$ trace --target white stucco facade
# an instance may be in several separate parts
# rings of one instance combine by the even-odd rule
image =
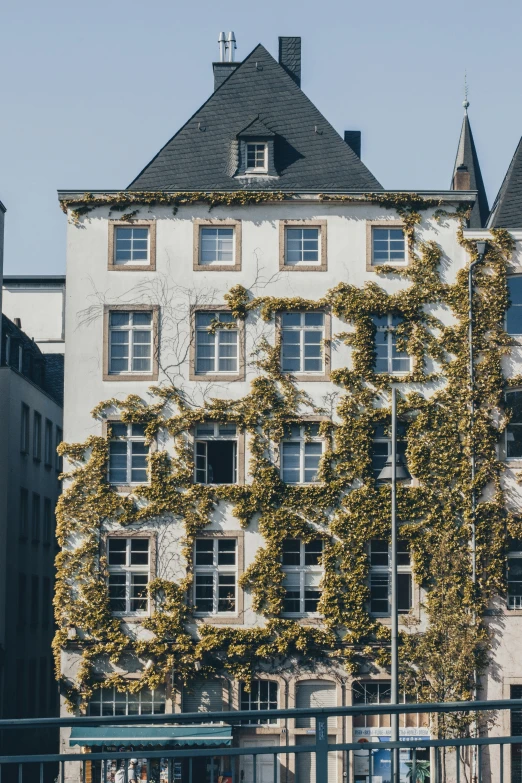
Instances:
[[[64,353],[65,322],[65,276],[57,276],[10,275],[5,277],[2,285],[3,311],[12,321],[19,319],[21,328],[29,337],[33,338],[43,353]]]

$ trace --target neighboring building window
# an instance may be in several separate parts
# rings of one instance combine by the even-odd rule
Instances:
[[[391,683],[387,681],[376,681],[362,682],[353,682],[352,691],[352,705],[363,704],[389,704],[391,700]],[[354,727],[376,728],[389,727],[389,716],[384,709],[380,714],[364,714],[354,715],[353,720]],[[399,720],[399,725],[413,728],[428,727],[430,722],[429,715],[425,713],[413,713],[406,715],[400,715]],[[401,691],[398,698],[399,703],[418,703],[421,699]],[[419,749],[417,753],[417,759],[429,759],[429,749]],[[388,761],[388,770],[391,765]]]
[[[42,583],[42,625],[44,628],[49,626],[50,618],[50,612],[52,604],[51,587],[51,583],[50,578],[44,576]]]
[[[241,683],[240,708],[243,711],[249,710],[253,711],[278,709],[278,683],[267,680],[253,680],[250,684],[250,689],[247,688],[245,683]],[[242,724],[251,725],[272,725],[277,724],[277,719],[262,718],[256,720],[255,717],[241,721]]]
[[[509,545],[509,550],[507,558],[507,603],[508,609],[522,609],[522,540],[512,540]]]
[[[323,680],[307,680],[296,683],[296,709],[325,708],[337,706],[337,691],[335,682]],[[309,717],[298,717],[296,720],[296,728],[309,728],[313,729],[315,725],[314,719]],[[328,719],[328,728],[335,731],[336,727],[336,717],[332,717]]]
[[[239,355],[239,341],[237,321],[230,312],[204,312],[195,312],[196,342],[196,365],[195,369],[197,374],[220,374],[229,375],[238,373]]]
[[[522,459],[522,390],[506,392],[506,403],[511,412],[510,420],[506,427],[506,459]]]
[[[282,364],[283,372],[300,373],[324,373],[324,352],[323,347],[325,314],[321,312],[284,312],[281,316]]]
[[[235,261],[234,256],[234,226],[200,226],[199,260],[199,264],[204,266],[219,265],[234,265]]]
[[[136,693],[120,692],[114,687],[100,688],[94,690],[88,706],[88,716],[110,716],[156,714],[163,714],[165,710],[165,689],[161,687],[154,690],[144,688]]]
[[[374,316],[373,321],[376,327],[375,340],[376,355],[375,364],[375,373],[403,374],[411,371],[411,363],[410,356],[405,352],[399,350],[397,346],[398,336],[396,331],[397,327],[403,320],[397,316],[389,314],[381,317]]]
[[[34,626],[38,624],[39,612],[39,596],[40,592],[39,587],[39,579],[37,575],[32,575],[31,580],[31,594],[30,617],[30,624]]]
[[[52,532],[52,516],[52,504],[50,498],[44,498],[43,525],[43,543],[48,546],[51,542]]]
[[[323,452],[323,442],[319,433],[320,423],[311,423],[307,424],[296,424],[288,425],[285,429],[284,439],[281,443],[281,473],[283,482],[297,484],[318,482],[318,473],[319,465]]]
[[[183,712],[218,712],[223,711],[223,684],[222,680],[198,679],[191,681],[189,685],[184,686],[182,699],[183,707]]]
[[[149,452],[149,447],[145,440],[144,426],[139,424],[129,424],[121,422],[110,422],[109,461],[109,483],[117,485],[142,484],[147,482],[148,478],[147,471],[147,460]]]
[[[149,603],[147,586],[149,581],[149,539],[133,537],[129,538],[109,537],[107,541],[107,557],[109,573],[109,593],[111,612],[121,614],[143,614],[148,611]]]
[[[284,262],[286,266],[313,265],[321,264],[320,247],[320,231],[319,227],[285,227],[285,247]]]
[[[20,509],[19,532],[20,538],[27,538],[28,532],[29,508],[29,494],[27,489],[22,487],[20,490]]]
[[[42,419],[41,414],[35,411],[33,421],[33,458],[37,461],[41,461],[41,451],[42,429]]]
[[[405,261],[405,239],[403,229],[399,228],[384,228],[373,227],[372,232],[372,263],[377,264],[396,263]]]
[[[62,472],[63,468],[63,461],[62,456],[58,454],[57,450],[58,446],[62,443],[63,439],[63,433],[62,428],[56,427],[56,437],[55,460],[55,468],[57,472]]]
[[[386,616],[390,614],[391,566],[391,554],[389,542],[385,540],[371,540],[370,545],[370,612],[375,615]],[[408,613],[412,607],[412,581],[410,549],[408,541],[398,541],[397,565],[398,571],[398,612],[403,613]]]
[[[46,467],[52,466],[53,462],[53,422],[46,418],[45,423],[44,452],[44,460]]]
[[[522,275],[509,276],[507,280],[508,288],[508,292],[510,303],[506,313],[506,331],[511,335],[515,336],[522,335]]]
[[[11,339],[10,335],[6,335],[5,340],[5,365],[8,366],[10,365],[11,353]]]
[[[27,577],[25,573],[19,572],[18,577],[18,607],[17,618],[19,627],[24,627],[26,623],[27,615],[26,617],[27,607]]]
[[[149,262],[149,228],[136,226],[128,227],[116,226],[114,229],[115,233],[114,240],[114,265],[147,265]]]
[[[299,539],[286,539],[283,543],[282,565],[285,594],[283,602],[283,611],[288,614],[305,614],[316,613],[319,600],[321,596],[320,584],[323,574],[322,561],[323,543],[322,539],[316,539],[309,542],[304,542]]]
[[[372,469],[375,480],[378,480],[381,470],[383,469],[388,458],[391,454],[391,437],[389,433],[389,428],[382,424],[380,424],[375,427],[372,449]],[[396,444],[397,454],[401,456],[406,464],[406,458],[407,442],[406,437],[407,429],[405,423],[397,422],[397,437]]]
[[[29,430],[30,426],[29,421],[29,407],[25,403],[21,403],[21,451],[24,453],[29,453]]]
[[[194,564],[194,599],[195,611],[200,614],[228,614],[236,612],[237,600],[237,538],[199,538],[195,541]]]
[[[37,543],[40,539],[40,495],[36,493],[33,493],[32,498],[32,541]]]
[[[246,145],[246,172],[259,172],[266,173],[267,169],[267,147],[266,143],[248,142]]]
[[[110,374],[134,373],[139,374],[152,373],[152,349],[153,315],[151,311],[118,311],[109,312],[109,370]]]
[[[204,422],[196,425],[195,430],[195,478],[197,483],[208,484],[232,484],[237,483],[237,425],[233,423]]]

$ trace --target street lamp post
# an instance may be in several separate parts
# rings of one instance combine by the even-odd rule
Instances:
[[[379,481],[391,482],[391,704],[399,704],[399,660],[398,647],[399,637],[398,622],[397,559],[398,537],[398,524],[396,506],[396,490],[397,480],[410,478],[409,474],[400,457],[397,453],[397,436],[396,386],[392,385],[391,392],[391,454],[379,475]],[[396,713],[391,715],[391,739],[394,743],[399,741],[399,715]],[[392,767],[393,773],[392,783],[399,782],[399,752],[396,748],[392,752],[393,763]]]

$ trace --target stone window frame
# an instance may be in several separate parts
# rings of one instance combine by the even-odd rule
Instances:
[[[107,450],[107,481],[112,490],[118,493],[125,494],[132,494],[137,486],[150,485],[150,473],[147,481],[140,484],[110,484],[108,479],[109,467],[109,453]],[[102,437],[109,443],[108,435],[109,425],[111,422],[118,423],[123,423],[121,418],[115,415],[112,415],[105,418],[102,423]],[[158,450],[158,443],[156,438],[154,438],[149,445],[149,456]]]
[[[340,707],[343,703],[342,683],[333,675],[319,671],[308,674],[298,675],[292,679],[289,689],[289,708],[296,708],[298,685],[313,681],[324,681],[332,683],[336,686],[336,703]],[[333,716],[327,721],[328,735],[334,735],[341,729],[342,721],[342,716]],[[310,733],[310,728],[296,728],[296,718],[289,718],[289,730],[296,735],[306,735]],[[328,725],[331,720],[332,726]]]
[[[191,336],[189,352],[189,381],[209,381],[224,382],[245,381],[246,372],[245,345],[246,338],[245,333],[245,320],[237,318],[238,346],[238,369],[237,373],[228,374],[224,373],[196,373],[196,312],[231,312],[231,308],[227,305],[218,305],[195,305],[191,307],[190,316],[190,322]]]
[[[103,312],[103,373],[102,380],[114,382],[145,381],[149,382],[158,380],[159,372],[159,363],[158,359],[159,347],[159,320],[160,306],[156,304],[130,304],[105,304]],[[109,319],[110,313],[115,311],[132,312],[147,311],[152,313],[152,373],[123,373],[117,374],[109,372]]]
[[[328,268],[327,263],[327,219],[285,219],[279,221],[279,270],[291,272],[326,272]],[[285,265],[286,231],[286,227],[319,228],[319,263],[315,264]]]
[[[138,219],[129,221],[121,220],[108,220],[108,271],[156,271],[156,220],[142,220]],[[149,227],[149,264],[115,264],[115,229],[118,227],[124,227],[128,228],[135,227]]]
[[[127,528],[118,530],[104,530],[101,536],[99,554],[107,559],[108,551],[107,538],[147,538],[149,541],[149,584],[157,577],[157,559],[158,547],[157,538],[158,536],[157,531],[149,529],[134,529]],[[153,598],[149,598],[149,608],[148,612],[138,615],[119,613],[113,616],[123,622],[128,623],[140,624],[146,618],[151,617],[154,612],[153,607]]]
[[[366,220],[366,271],[370,272],[374,272],[383,266],[394,266],[400,269],[407,269],[411,264],[411,259],[409,251],[408,240],[404,231],[405,247],[405,262],[389,261],[382,264],[374,264],[372,260],[373,254],[372,240],[373,234],[373,228],[400,228],[405,229],[405,225],[403,221],[399,219],[377,219],[375,220]]]
[[[236,457],[237,462],[236,467],[236,475],[237,481],[233,484],[203,484],[200,486],[212,486],[216,487],[223,486],[240,486],[245,485],[246,481],[245,459],[246,447],[246,434],[244,430],[242,432],[236,422],[237,431],[235,439],[237,444]],[[194,462],[194,466],[193,483],[196,484],[196,470],[195,447],[196,441],[206,439],[196,437],[196,424],[202,422],[197,422],[190,428],[190,438],[192,451]],[[226,440],[233,440],[233,438],[226,438]],[[209,418],[208,421],[216,421]]]
[[[193,617],[197,625],[204,624],[227,625],[244,625],[244,591],[240,584],[240,580],[245,568],[245,545],[244,541],[245,537],[244,531],[238,530],[201,530],[194,537],[193,552],[195,548],[195,540],[198,538],[210,538],[214,539],[225,538],[233,538],[237,540],[237,563],[236,567],[237,579],[237,606],[235,614],[222,615],[216,614],[199,614],[193,613]],[[192,611],[194,604],[195,574],[195,563],[191,568],[191,575],[193,579],[189,594],[189,604]]]
[[[234,272],[242,270],[242,221],[237,219],[227,218],[222,219],[218,218],[199,219],[193,219],[193,271],[220,272]],[[234,264],[220,264],[204,265],[199,263],[200,255],[200,236],[202,227],[211,227],[234,228]]]
[[[318,307],[311,310],[301,309],[298,308],[290,310],[279,311],[275,313],[275,332],[276,342],[279,346],[279,355],[282,360],[281,352],[282,346],[282,325],[281,316],[282,312],[323,312],[325,317],[324,322],[323,354],[324,358],[324,372],[315,374],[309,373],[281,372],[285,375],[292,375],[298,383],[309,382],[321,382],[330,381],[331,365],[332,316],[330,309],[323,307]]]
[[[507,458],[507,437],[508,433],[506,425],[503,435],[499,440],[497,449],[499,458],[504,464],[506,470],[519,470],[522,466],[522,457],[516,458]],[[509,387],[505,389],[503,394],[505,403],[508,407],[508,400],[507,400],[509,393],[518,392],[522,393],[522,386],[517,386],[515,387]]]

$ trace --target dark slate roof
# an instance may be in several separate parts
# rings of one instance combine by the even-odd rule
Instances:
[[[131,183],[128,190],[204,191],[213,190],[230,191],[239,189],[297,191],[367,191],[382,190],[382,186],[301,90],[293,79],[262,45],[258,45]],[[257,118],[274,133],[275,166],[279,177],[235,178],[238,134]]]
[[[44,388],[53,399],[63,408],[64,384],[64,354],[57,354],[47,353],[43,355],[45,363],[45,377]]]
[[[493,206],[487,224],[487,228],[522,228],[522,138],[521,138]]]
[[[485,226],[489,212],[489,207],[475,145],[467,112],[466,112],[463,120],[458,149],[453,172],[451,188],[453,189],[453,183],[456,171],[459,166],[465,165],[470,175],[470,190],[474,190],[478,191],[477,199],[473,208],[470,218],[470,227],[475,228],[481,228]]]
[[[267,137],[271,137],[275,136],[275,132],[269,128],[265,124],[258,116],[244,128],[240,132],[238,135],[247,136],[256,136],[260,138]]]
[[[12,321],[2,313],[0,323],[0,365],[7,365],[6,345],[5,335],[9,335],[11,340],[11,348],[9,360],[9,366],[18,371],[19,367],[19,358],[18,347],[22,345],[22,374],[56,401],[63,408],[64,370],[64,359],[63,354],[43,354],[35,342]]]

